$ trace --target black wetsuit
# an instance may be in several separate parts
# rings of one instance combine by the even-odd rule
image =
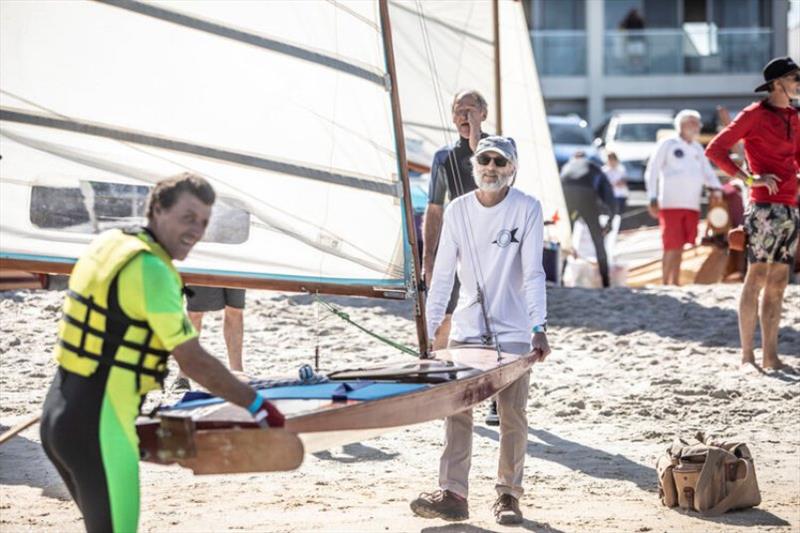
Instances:
[[[450,202],[459,196],[474,191],[477,187],[472,174],[472,165],[470,159],[473,153],[468,139],[461,137],[452,145],[443,147],[436,152],[431,168],[431,175],[429,188],[428,201],[431,204],[442,206],[449,197]],[[456,276],[446,314],[452,314],[457,304],[460,286],[459,278]],[[489,135],[482,132],[480,138],[484,138]]]
[[[602,201],[611,211],[611,216],[617,213],[617,205],[611,184],[599,166],[583,158],[573,158],[568,161],[562,169],[561,176],[562,187],[570,217],[570,223],[573,228],[575,221],[579,216],[587,224],[595,249],[602,281],[604,287],[609,287],[609,279],[608,262],[604,242],[604,233],[599,222],[600,210],[598,204],[598,200]]]

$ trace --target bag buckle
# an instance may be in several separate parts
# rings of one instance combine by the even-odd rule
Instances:
[[[726,481],[731,482],[738,480],[738,462],[732,462],[726,464]]]
[[[684,487],[683,492],[689,509],[694,509],[694,489],[691,487]]]

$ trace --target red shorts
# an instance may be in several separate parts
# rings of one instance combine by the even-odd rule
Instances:
[[[659,209],[659,221],[662,234],[662,242],[664,250],[679,250],[683,248],[684,244],[695,244],[699,219],[699,211],[688,209]]]

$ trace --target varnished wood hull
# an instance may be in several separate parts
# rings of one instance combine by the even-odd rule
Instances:
[[[314,452],[349,443],[365,440],[396,429],[446,417],[470,408],[498,393],[529,371],[534,361],[534,357],[503,354],[499,361],[496,350],[477,348],[460,348],[436,352],[434,358],[398,368],[403,375],[413,374],[413,368],[418,367],[425,379],[441,374],[450,378],[414,392],[376,400],[335,402],[328,400],[276,400],[272,402],[285,414],[286,422],[282,431],[297,435],[303,443],[306,452]],[[191,419],[192,431],[212,432],[240,428],[244,431],[254,431],[252,419],[245,409],[226,403],[186,411],[183,416]],[[176,445],[186,455],[186,446],[165,440],[158,435],[162,423],[157,419],[140,419],[138,426],[144,460],[161,463],[177,462],[188,466],[186,459],[174,456]],[[210,447],[192,450],[191,466],[196,473],[224,473],[215,470],[218,460],[212,459],[213,451]],[[263,466],[249,471],[245,460],[236,462],[236,472],[265,471]],[[385,375],[392,368],[383,367],[372,369],[376,375]],[[355,371],[367,376],[369,368]],[[236,454],[235,450],[228,449],[229,454]],[[243,456],[251,452],[242,449]]]

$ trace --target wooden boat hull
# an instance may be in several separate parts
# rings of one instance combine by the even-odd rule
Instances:
[[[141,418],[137,425],[143,460],[160,463],[177,463],[191,468],[198,474],[262,471],[270,471],[268,461],[254,461],[251,470],[247,458],[257,444],[242,438],[242,433],[279,431],[297,437],[306,453],[316,452],[340,445],[363,440],[404,427],[446,417],[470,408],[498,393],[528,372],[536,359],[531,355],[520,356],[503,353],[499,360],[497,351],[483,348],[458,348],[435,352],[435,358],[397,367],[381,367],[334,373],[333,377],[351,379],[356,375],[371,379],[390,375],[430,384],[413,392],[369,401],[317,399],[283,399],[271,400],[287,419],[282,429],[255,429],[252,418],[246,410],[226,402],[178,412],[176,417],[174,411],[156,418]],[[240,440],[225,442],[228,457],[240,456],[233,467],[215,457],[218,452],[213,445],[191,448],[186,437],[170,440],[175,434],[204,435],[222,431],[235,432]],[[275,460],[276,470],[285,469],[290,460]],[[264,453],[282,453],[277,445],[264,448]],[[297,443],[291,443],[292,450],[296,450]]]

